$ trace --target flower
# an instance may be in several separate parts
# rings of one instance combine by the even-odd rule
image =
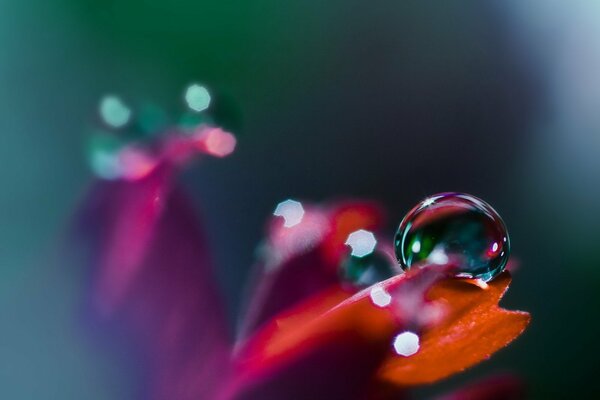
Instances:
[[[294,206],[294,224],[289,224],[282,206],[267,223],[267,234],[238,331],[231,333],[213,277],[213,267],[205,237],[191,203],[173,178],[194,152],[219,156],[231,153],[236,139],[218,128],[201,125],[192,136],[176,135],[161,139],[154,149],[153,163],[140,174],[116,174],[109,180],[98,180],[91,189],[78,214],[77,238],[86,244],[91,285],[86,302],[95,330],[109,330],[133,339],[147,369],[147,397],[154,399],[206,399],[229,400],[254,399],[393,399],[403,395],[408,387],[436,382],[490,357],[524,331],[531,317],[527,313],[502,309],[497,303],[509,286],[511,277],[507,271],[483,288],[451,277],[454,265],[432,266],[407,272],[362,289],[340,282],[339,265],[348,254],[347,239],[353,232],[381,230],[384,212],[375,203],[357,202]]]

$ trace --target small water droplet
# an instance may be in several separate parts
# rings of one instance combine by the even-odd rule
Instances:
[[[489,204],[471,195],[459,193],[442,193],[428,198],[419,203],[405,216],[398,229],[394,241],[396,256],[402,268],[406,270],[418,265],[455,263],[458,267],[457,275],[461,277],[475,278],[488,282],[504,270],[510,253],[510,243],[506,228],[500,216]]]
[[[394,267],[391,257],[376,250],[365,256],[360,257],[349,254],[345,260],[341,263],[341,271],[342,279],[359,287],[366,287],[387,279],[398,274],[398,272]]]

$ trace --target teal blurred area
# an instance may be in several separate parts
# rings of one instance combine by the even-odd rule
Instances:
[[[505,219],[520,266],[503,305],[532,312],[533,324],[523,337],[479,367],[433,388],[422,388],[418,395],[427,396],[495,371],[512,370],[526,377],[532,398],[590,398],[598,392],[593,379],[598,356],[600,261],[596,243],[600,235],[600,75],[600,6],[593,2],[520,1],[325,1],[195,1],[5,0],[0,3],[0,127],[1,138],[0,245],[0,398],[127,399],[138,397],[139,371],[125,353],[96,347],[81,332],[77,317],[85,273],[56,260],[70,217],[91,179],[84,152],[89,127],[94,125],[99,98],[114,92],[133,104],[153,100],[174,115],[183,109],[182,92],[189,82],[201,81],[213,92],[216,121],[239,136],[238,150],[231,159],[205,162],[182,177],[204,216],[232,322],[241,303],[241,294],[265,220],[279,201],[289,197],[319,201],[362,196],[380,201],[389,209],[389,232],[411,206],[428,194],[446,191],[470,192],[490,202]]]

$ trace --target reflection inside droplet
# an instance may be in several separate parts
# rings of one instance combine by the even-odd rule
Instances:
[[[441,247],[436,246],[436,247],[429,255],[426,260],[431,263],[435,264],[442,265],[446,264],[449,260],[443,248]]]
[[[421,246],[420,241],[416,240],[413,244],[411,248],[414,253],[416,253],[420,252],[420,250]]]
[[[407,357],[413,355],[418,352],[419,348],[420,348],[419,337],[418,335],[410,331],[406,331],[396,336],[394,340],[393,345],[395,352],[399,355]]]

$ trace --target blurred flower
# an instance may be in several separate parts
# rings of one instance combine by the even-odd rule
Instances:
[[[113,180],[99,180],[94,184],[78,215],[77,239],[83,239],[88,248],[91,285],[87,301],[94,329],[115,331],[133,339],[148,371],[147,394],[151,399],[389,399],[402,397],[408,387],[436,382],[486,359],[522,333],[529,321],[528,313],[503,310],[496,305],[511,281],[507,271],[483,288],[451,277],[454,265],[435,265],[400,274],[365,288],[343,281],[340,269],[343,260],[359,248],[371,254],[376,246],[375,234],[383,225],[383,212],[375,203],[351,202],[316,205],[290,200],[279,204],[270,220],[237,332],[230,332],[212,273],[213,268],[202,228],[187,198],[173,178],[186,161],[198,153],[224,156],[233,152],[235,137],[215,127],[201,124],[187,133],[170,132],[149,145],[150,153],[130,145],[121,147]]]

